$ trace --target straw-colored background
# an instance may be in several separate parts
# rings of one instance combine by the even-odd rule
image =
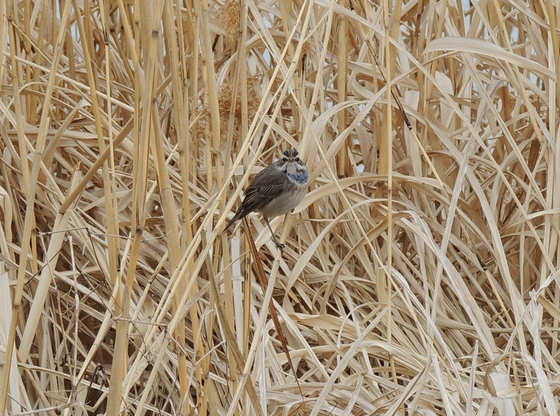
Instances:
[[[0,170],[0,413],[16,414],[277,415],[557,415],[560,407],[559,310],[560,165],[558,131],[559,2],[461,1],[227,1],[5,1],[1,1]],[[297,147],[311,172],[310,194],[288,219],[278,218],[271,223],[287,248],[281,256],[260,216],[252,215],[231,233],[222,234],[223,227],[239,204],[249,179],[289,147]],[[264,288],[247,238],[254,237],[268,284]],[[269,305],[273,305],[281,325],[275,327]]]

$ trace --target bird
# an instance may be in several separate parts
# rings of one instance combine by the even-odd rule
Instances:
[[[268,220],[290,212],[303,200],[308,190],[309,174],[307,168],[300,158],[297,150],[289,149],[283,152],[283,157],[270,165],[258,173],[246,189],[243,202],[223,231],[226,232],[234,223],[254,211],[259,212],[268,226],[275,244],[282,251],[285,246],[277,240]]]

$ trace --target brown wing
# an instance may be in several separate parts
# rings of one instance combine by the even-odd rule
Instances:
[[[228,224],[225,229],[226,230],[236,221],[244,217],[252,212],[257,211],[265,206],[281,194],[284,188],[286,179],[285,174],[281,171],[273,164],[257,174],[250,185],[245,191],[245,196],[241,206]]]
[[[241,207],[245,214],[246,215],[251,212],[256,211],[265,206],[281,194],[284,187],[284,183],[278,183],[259,187],[251,186],[246,190],[246,194]]]

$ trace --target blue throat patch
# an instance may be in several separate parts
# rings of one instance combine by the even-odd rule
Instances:
[[[299,184],[304,184],[308,181],[309,175],[307,171],[302,171],[301,173],[295,174],[288,174],[287,176],[294,181]]]

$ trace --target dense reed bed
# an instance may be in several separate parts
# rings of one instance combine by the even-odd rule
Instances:
[[[560,294],[558,279],[560,200],[558,125],[559,8],[551,2],[494,2],[272,1],[0,1],[2,61],[0,68],[0,254],[0,414],[267,415],[557,415],[559,410]],[[272,221],[276,234],[287,245],[283,254],[275,247],[263,219],[253,214],[232,232],[222,233],[252,176],[290,147],[298,148],[311,173],[310,192],[292,215]]]

